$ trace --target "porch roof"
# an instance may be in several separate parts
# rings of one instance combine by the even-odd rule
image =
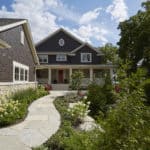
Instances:
[[[38,65],[37,64],[36,69],[47,69],[45,68],[49,69],[47,68],[56,69],[71,69],[69,68],[76,69],[91,69],[89,68],[98,69],[105,69],[116,68],[117,66],[116,65],[108,64],[104,64],[98,65],[100,64],[96,65],[97,64],[92,65],[86,64],[88,65],[84,64],[86,65],[77,64],[71,65],[64,64],[66,65],[62,64],[63,65],[59,64],[54,64],[52,65]]]

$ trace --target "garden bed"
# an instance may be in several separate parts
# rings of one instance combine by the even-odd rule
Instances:
[[[51,137],[48,141],[39,147],[35,148],[32,149],[35,150],[44,150],[48,149],[53,150],[64,150],[69,149],[73,150],[82,149],[86,150],[97,149],[98,145],[96,138],[97,139],[99,135],[99,132],[97,132],[97,129],[89,131],[82,131],[77,128],[78,127],[73,125],[74,118],[70,115],[72,114],[68,111],[70,101],[71,103],[79,101],[81,98],[81,97],[73,95],[68,95],[64,97],[58,97],[54,102],[54,104],[56,108],[59,112],[61,116],[61,124],[59,129],[56,134]]]
[[[19,122],[23,121],[26,117],[28,112],[28,108],[31,103],[39,98],[48,94],[48,92],[43,89],[45,88],[42,87],[38,87],[40,88],[34,89],[30,88],[26,90],[22,90],[17,92],[10,97],[4,97],[0,99],[0,128],[8,126],[19,123]]]

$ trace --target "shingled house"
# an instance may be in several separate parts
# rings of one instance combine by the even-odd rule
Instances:
[[[23,88],[34,87],[36,86],[36,73],[35,68],[37,64],[38,66],[38,59],[35,48],[33,42],[31,34],[27,20],[21,19],[0,19],[0,94],[3,94],[9,92],[9,93]]]
[[[39,58],[40,64],[41,65],[37,65],[37,78],[38,82],[42,84],[46,84],[47,83],[52,85],[53,89],[61,90],[62,89],[68,89],[71,76],[73,72],[78,70],[83,71],[84,75],[84,78],[81,85],[86,86],[92,81],[95,80],[98,84],[103,84],[104,80],[103,80],[105,72],[110,72],[112,75],[112,72],[113,66],[109,64],[104,64],[103,59],[103,53],[91,46],[90,44],[82,42],[82,41],[67,31],[61,28],[49,36],[38,43],[36,45],[37,54]]]

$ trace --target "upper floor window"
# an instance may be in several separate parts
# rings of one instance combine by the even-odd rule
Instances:
[[[92,54],[90,53],[81,53],[81,62],[85,63],[90,62],[92,62]]]
[[[29,79],[29,67],[20,63],[13,61],[13,81],[16,82],[27,82]]]
[[[57,54],[56,57],[56,61],[67,61],[67,57],[66,54]]]
[[[48,63],[48,55],[38,55],[39,57],[39,62],[42,63]]]
[[[20,38],[21,41],[21,44],[25,45],[24,44],[24,32],[22,30],[20,34],[21,38],[20,36],[21,40]]]

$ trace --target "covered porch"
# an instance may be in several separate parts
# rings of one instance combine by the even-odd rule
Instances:
[[[100,67],[81,67],[82,66],[78,67],[76,66],[71,67],[67,66],[55,67],[48,67],[50,66],[43,68],[38,68],[36,71],[37,76],[37,80],[39,84],[48,84],[52,85],[53,89],[67,90],[71,81],[71,76],[75,71],[79,71],[79,70],[83,72],[84,76],[84,77],[82,80],[82,87],[87,87],[90,83],[94,81],[100,85],[103,85],[104,83],[104,77],[107,72],[111,72],[110,73],[112,77],[112,68]]]

